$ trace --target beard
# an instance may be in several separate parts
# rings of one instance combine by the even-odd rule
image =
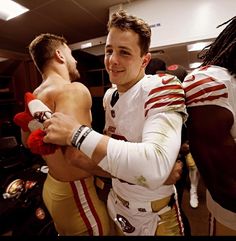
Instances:
[[[73,65],[73,66],[68,64],[67,67],[68,69],[71,82],[78,81],[80,78],[80,74],[77,68],[75,68],[77,67]]]
[[[70,79],[72,82],[77,81],[80,79],[80,74],[78,70],[76,69],[75,71],[71,72],[69,72]]]

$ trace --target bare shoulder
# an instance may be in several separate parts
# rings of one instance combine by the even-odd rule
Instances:
[[[72,83],[65,85],[65,88],[77,91],[89,91],[87,87],[82,83],[78,82],[72,82]]]
[[[79,101],[91,101],[91,96],[89,91],[87,87],[81,83],[77,82],[73,82],[75,83],[72,83],[64,85],[59,89],[58,90],[56,96],[55,94],[56,102],[61,101],[66,101],[70,100]]]
[[[62,85],[60,89],[58,89],[58,94],[66,95],[69,94],[76,94],[74,95],[81,94],[89,94],[90,96],[90,93],[88,89],[84,84],[77,82],[72,82],[74,83],[70,83],[68,84]]]
[[[74,83],[66,84],[62,86],[58,90],[56,95],[54,95],[55,106],[54,111],[61,112],[73,116],[77,119],[82,123],[89,124],[90,126],[91,120],[91,115],[90,111],[92,106],[92,98],[89,91],[87,87],[81,83],[76,82]]]

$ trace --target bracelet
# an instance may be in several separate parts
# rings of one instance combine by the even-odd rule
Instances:
[[[82,131],[86,126],[85,125],[81,125],[79,128],[79,129],[76,130],[73,135],[71,141],[72,146],[77,147],[77,144],[78,138]]]

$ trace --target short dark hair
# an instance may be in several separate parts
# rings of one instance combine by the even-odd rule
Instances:
[[[126,11],[122,10],[120,10],[112,14],[111,18],[108,22],[107,27],[108,32],[113,27],[117,28],[123,31],[129,30],[133,31],[139,35],[139,44],[141,51],[141,56],[142,56],[150,51],[149,50],[151,39],[151,29],[149,25],[142,19],[132,15],[128,15]]]
[[[56,48],[57,48],[62,45],[67,43],[66,39],[63,37],[48,33],[38,35],[30,44],[29,47],[29,52],[34,62],[40,73],[42,73],[44,67],[48,60],[49,60],[54,57],[53,56],[55,52]]]
[[[158,58],[155,58],[151,59],[147,66],[145,71],[147,75],[148,74],[152,74],[153,75],[157,73],[157,71],[164,71],[165,73],[166,67],[166,63],[162,60]]]

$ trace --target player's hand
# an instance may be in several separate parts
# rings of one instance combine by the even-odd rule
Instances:
[[[169,185],[176,184],[176,183],[181,177],[182,172],[183,164],[180,160],[177,160],[169,176],[165,182],[164,181],[164,185]]]
[[[80,125],[77,120],[69,116],[62,113],[57,112],[53,114],[52,114],[51,118],[44,121],[43,126],[44,124],[44,130],[46,134],[42,140],[46,143],[51,143],[59,145],[66,145],[71,146],[71,139],[74,132],[74,131],[80,127]]]

